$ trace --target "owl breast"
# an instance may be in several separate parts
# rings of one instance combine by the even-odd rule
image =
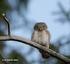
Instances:
[[[48,36],[46,32],[47,31],[41,31],[43,32],[38,32],[38,38],[39,44],[46,45],[48,42]]]
[[[45,30],[44,31],[40,31],[39,33],[39,31],[35,31],[34,34],[33,40],[37,43],[41,44],[42,45],[46,45],[44,46],[48,45],[48,35]]]

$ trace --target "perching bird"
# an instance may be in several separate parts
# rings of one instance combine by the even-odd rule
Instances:
[[[31,40],[34,42],[35,42],[41,45],[47,47],[45,48],[49,48],[50,38],[50,34],[48,30],[47,29],[47,25],[45,23],[41,22],[37,23],[36,23],[34,27],[34,29]],[[49,54],[44,51],[40,49],[41,50],[39,50],[42,55],[43,58],[48,58],[49,56]]]

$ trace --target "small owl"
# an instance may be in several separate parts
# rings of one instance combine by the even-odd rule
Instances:
[[[50,34],[48,30],[47,29],[47,25],[45,23],[41,22],[37,23],[36,23],[34,27],[34,32],[33,32],[31,40],[34,42],[38,43],[39,44],[48,48],[49,48],[50,38]],[[42,55],[43,58],[48,58],[49,56],[49,54],[42,50],[39,50]]]

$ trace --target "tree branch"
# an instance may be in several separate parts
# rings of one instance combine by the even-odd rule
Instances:
[[[50,49],[48,49],[45,47],[41,45],[31,41],[25,38],[17,36],[0,36],[0,41],[16,41],[24,43],[34,47],[38,49],[42,49],[40,50],[47,51],[45,52],[50,54],[49,55],[54,57],[66,63],[66,64],[70,64],[70,59],[69,59],[62,55],[58,53],[57,53],[54,51]]]

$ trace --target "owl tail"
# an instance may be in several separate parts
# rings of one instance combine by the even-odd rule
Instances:
[[[50,55],[44,51],[40,49],[41,50],[39,50],[42,56],[42,57],[46,59],[50,57]]]

